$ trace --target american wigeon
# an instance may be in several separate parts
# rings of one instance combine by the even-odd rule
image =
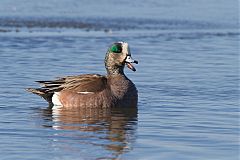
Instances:
[[[137,90],[133,82],[129,79],[128,79],[124,73],[124,67],[125,65],[132,70],[137,71],[131,63],[139,63],[132,59],[128,43],[124,42],[116,42],[111,45],[107,51],[105,58],[105,67],[107,71],[107,75],[105,76],[97,74],[86,74],[74,76],[68,76],[54,80],[50,81],[36,81],[43,87],[39,88],[28,88],[27,91],[31,92],[40,96],[44,98],[49,104],[51,106],[59,108],[59,107],[68,108],[94,108],[99,107],[103,108],[116,107],[137,107],[138,95]]]

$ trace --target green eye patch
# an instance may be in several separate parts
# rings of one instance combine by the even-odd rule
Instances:
[[[122,48],[121,45],[115,44],[110,48],[111,53],[112,52],[117,53],[121,53],[122,52]]]

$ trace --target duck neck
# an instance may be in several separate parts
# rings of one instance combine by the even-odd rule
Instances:
[[[117,63],[114,61],[117,61],[109,56],[109,52],[106,53],[105,62],[105,67],[107,71],[107,74],[110,75],[124,75],[124,64]]]
[[[108,75],[125,75],[124,72],[124,67],[115,66],[111,66],[105,65],[107,72]]]

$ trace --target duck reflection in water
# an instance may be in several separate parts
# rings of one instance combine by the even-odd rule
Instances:
[[[43,110],[44,119],[51,119],[51,126],[43,125],[46,127],[51,127],[57,130],[78,130],[77,134],[74,138],[78,137],[79,142],[83,144],[90,144],[96,147],[101,146],[108,151],[113,152],[113,155],[118,156],[125,152],[129,151],[133,142],[135,141],[135,134],[137,126],[137,107],[127,108],[108,108],[104,109],[96,108],[83,108],[75,110],[53,109],[49,108]]]

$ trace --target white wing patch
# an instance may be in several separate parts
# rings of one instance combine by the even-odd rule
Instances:
[[[91,94],[95,92],[78,92],[76,93],[85,94]]]

